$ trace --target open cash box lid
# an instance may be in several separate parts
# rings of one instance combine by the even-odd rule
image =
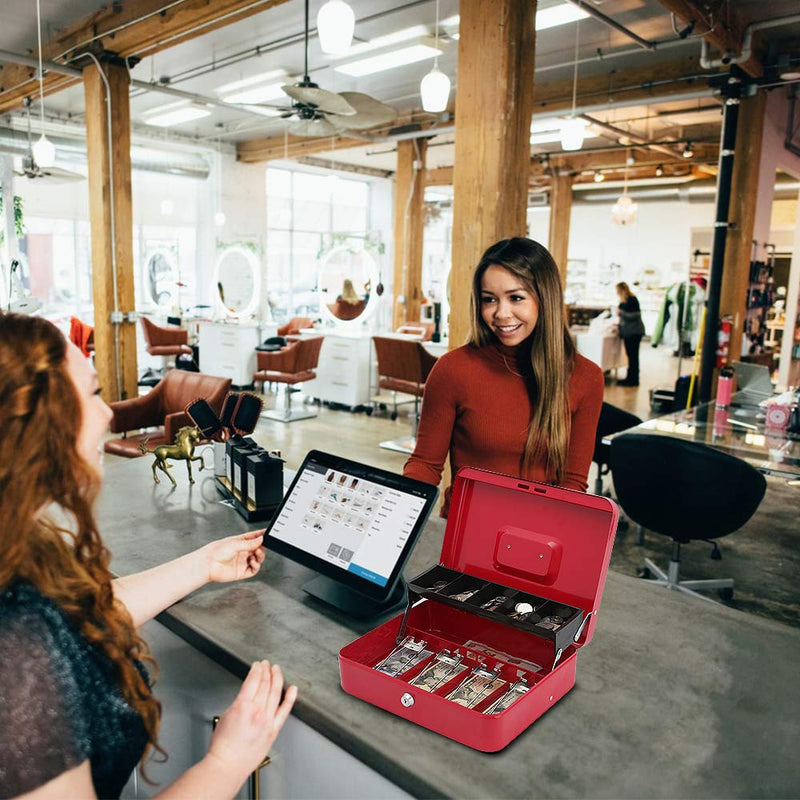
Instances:
[[[441,555],[441,565],[473,576],[579,608],[592,617],[582,628],[578,644],[587,644],[592,635],[605,581],[618,519],[617,505],[607,498],[529,481],[468,467],[459,470],[455,480]]]

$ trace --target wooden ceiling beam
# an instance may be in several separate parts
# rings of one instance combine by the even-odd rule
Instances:
[[[137,0],[137,2],[110,3],[89,16],[62,29],[42,47],[42,60],[65,63],[89,48],[110,52],[122,58],[135,56],[141,58],[261,12],[287,1],[280,0],[188,0],[164,9],[164,0]],[[0,112],[18,107],[24,98],[38,90],[36,70],[27,66],[7,63],[0,66]],[[44,93],[49,94],[77,81],[49,71],[44,77]],[[28,54],[36,56],[36,50]]]
[[[286,158],[294,158],[302,156],[309,156],[315,153],[330,152],[364,146],[366,141],[340,135],[318,138],[280,135],[266,138],[242,142],[237,145],[237,160],[244,163],[257,163]]]
[[[397,141],[390,138],[390,131],[400,129],[407,125],[415,124],[412,116],[404,116],[395,121],[390,128],[375,129],[364,132],[365,138],[361,139],[343,134],[318,138],[279,135],[270,137],[242,142],[237,145],[237,160],[246,163],[256,163],[279,159],[311,155],[315,153],[361,147],[372,144],[376,146]],[[420,138],[436,136],[440,129],[452,130],[453,125],[452,120],[430,124],[426,123],[420,133]]]
[[[724,53],[729,53],[736,56],[741,53],[745,32],[748,22],[738,10],[730,2],[714,3],[718,13],[713,13],[707,0],[658,0],[666,10],[674,14],[687,24],[693,24],[692,35],[701,36],[709,43]],[[761,77],[763,70],[761,60],[753,48],[748,59],[737,66],[753,77]]]

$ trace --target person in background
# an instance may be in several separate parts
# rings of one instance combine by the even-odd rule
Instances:
[[[118,797],[136,765],[150,747],[162,752],[157,739],[161,706],[153,694],[145,663],[153,660],[137,629],[170,605],[210,581],[227,582],[257,575],[265,556],[261,530],[221,539],[182,557],[145,572],[113,580],[109,567],[110,556],[97,531],[93,508],[102,480],[101,445],[111,417],[89,362],[52,324],[41,318],[0,313],[0,520],[0,703],[5,718],[0,728],[0,792],[2,796],[51,797]],[[265,661],[253,664],[235,701],[222,717],[212,737],[207,756],[158,794],[160,798],[232,797],[265,756],[292,709],[297,689],[289,686],[282,701],[283,679],[280,668]]]
[[[330,306],[332,313],[338,318],[344,320],[349,320],[358,317],[365,308],[366,301],[358,296],[350,279],[344,279],[341,293],[337,297],[334,304]]]
[[[619,333],[624,345],[628,362],[628,368],[626,377],[623,381],[618,381],[618,385],[635,387],[639,385],[640,374],[639,359],[639,348],[645,332],[638,299],[631,291],[626,282],[620,282],[615,285],[618,297]]]
[[[468,343],[439,357],[426,382],[415,448],[404,468],[404,475],[438,485],[448,453],[453,476],[464,465],[585,491],[603,396],[604,378],[599,367],[577,353],[567,325],[560,275],[551,254],[540,244],[524,237],[500,240],[486,250],[473,274],[471,300],[471,331]],[[447,487],[442,515],[447,516],[451,487]]]

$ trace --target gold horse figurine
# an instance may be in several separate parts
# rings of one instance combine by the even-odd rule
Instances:
[[[167,463],[166,459],[181,460],[186,461],[190,484],[194,484],[191,467],[191,461],[200,461],[200,472],[204,467],[203,456],[194,456],[194,450],[200,439],[200,432],[198,428],[193,426],[180,427],[176,435],[176,443],[172,445],[160,445],[151,450],[146,447],[148,439],[144,440],[140,445],[140,449],[143,454],[150,453],[156,455],[152,466],[152,470],[155,483],[160,483],[156,470],[160,469],[170,480],[173,486],[177,486],[176,482],[169,471],[172,465]]]

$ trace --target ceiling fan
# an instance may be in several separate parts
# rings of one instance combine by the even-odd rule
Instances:
[[[341,132],[365,130],[392,123],[399,115],[396,110],[368,95],[358,92],[347,92],[335,93],[321,88],[310,80],[308,73],[309,7],[309,0],[305,0],[304,76],[301,82],[280,87],[293,101],[292,108],[280,115],[285,118],[294,117],[298,118],[288,128],[289,133],[299,136],[315,137],[330,136]]]
[[[54,166],[42,168],[36,163],[33,153],[31,127],[30,108],[31,102],[30,98],[25,98],[23,102],[26,111],[27,125],[27,138],[28,148],[27,152],[22,158],[22,172],[15,171],[15,175],[24,176],[30,179],[46,179],[50,182],[67,182],[85,180],[84,175]]]

